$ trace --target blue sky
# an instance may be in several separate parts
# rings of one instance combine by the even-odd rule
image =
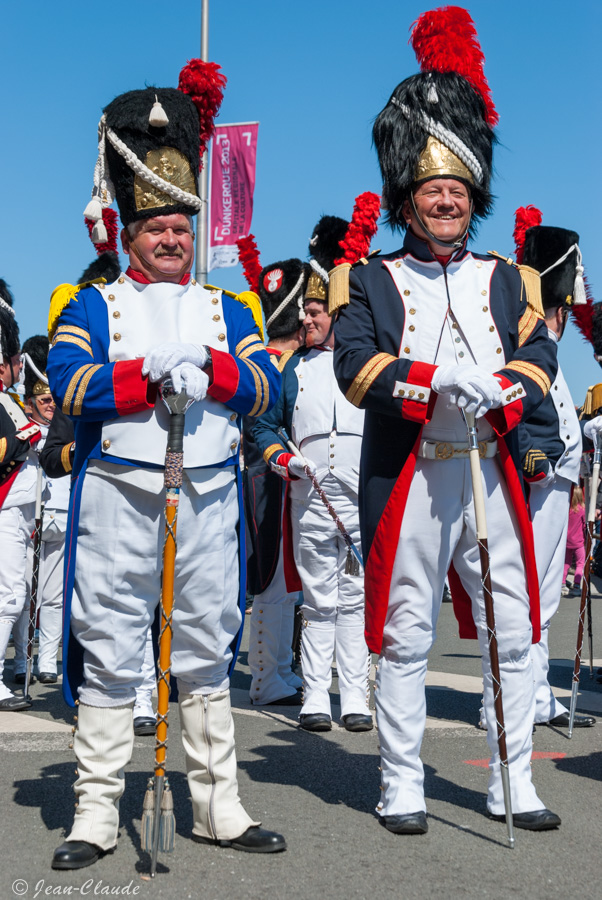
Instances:
[[[0,274],[12,287],[23,338],[45,330],[49,295],[58,282],[74,281],[95,255],[81,216],[91,191],[97,143],[96,130],[102,108],[118,93],[150,84],[176,86],[180,68],[200,48],[200,1],[106,0],[101,4],[71,0],[23,0],[2,6],[3,48],[0,58],[1,165]],[[380,178],[371,140],[371,123],[397,83],[418,69],[408,42],[410,24],[429,5],[409,0],[307,0],[302,4],[271,0],[210,0],[210,58],[223,66],[228,82],[219,122],[260,120],[253,228],[264,264],[292,256],[305,257],[313,226],[322,213],[350,216],[355,196],[366,189],[380,192]],[[601,117],[599,50],[602,40],[602,4],[597,0],[508,0],[465,3],[475,21],[486,59],[485,69],[500,118],[493,189],[498,199],[492,217],[481,226],[474,248],[511,254],[515,207],[532,202],[543,210],[544,224],[569,227],[579,232],[586,271],[595,297],[602,300],[602,259],[594,244],[599,234]],[[587,386],[602,380],[601,370],[573,325],[569,326],[558,355],[576,402],[582,402]],[[211,281],[231,290],[244,288],[240,267],[211,272]],[[372,246],[392,251],[401,241],[382,225]]]

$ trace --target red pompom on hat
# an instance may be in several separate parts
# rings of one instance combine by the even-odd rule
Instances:
[[[522,265],[524,250],[525,235],[528,229],[532,227],[541,225],[543,217],[541,211],[531,204],[526,206],[518,208],[515,213],[515,225],[513,233],[515,244],[516,262]]]
[[[335,266],[345,262],[353,264],[368,254],[371,241],[377,230],[377,222],[380,215],[380,196],[371,192],[364,192],[356,198],[352,218],[344,238],[338,243],[344,254],[333,262]]]
[[[239,238],[236,242],[239,253],[239,261],[243,267],[243,273],[251,291],[259,294],[259,281],[262,268],[259,259],[259,250],[254,235],[250,234],[248,236]]]
[[[220,72],[221,68],[218,64],[197,59],[193,59],[188,61],[180,73],[178,87],[180,91],[189,95],[195,104],[199,113],[200,121],[200,155],[201,159],[214,130],[214,119],[217,115],[223,99],[223,91],[227,82],[226,77]]]

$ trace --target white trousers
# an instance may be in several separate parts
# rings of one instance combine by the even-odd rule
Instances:
[[[38,671],[56,674],[58,649],[62,635],[63,585],[63,576],[65,532],[51,528],[44,530],[40,551],[40,564],[38,584],[39,636]],[[15,672],[25,673],[26,668],[27,646],[33,562],[33,544],[30,543],[27,553],[27,595],[24,607],[14,632],[15,646]]]
[[[26,601],[26,581],[27,549],[30,543],[34,525],[35,503],[30,503],[20,507],[12,507],[0,509],[0,546],[2,550],[2,561],[0,565],[0,700],[12,696],[12,692],[2,684],[2,677],[7,648],[10,635],[20,616]]]
[[[541,488],[537,484],[531,485],[530,502],[536,558],[540,590],[541,616],[541,641],[531,646],[531,653],[535,691],[535,723],[542,723],[566,712],[566,708],[555,698],[548,681],[549,663],[549,651],[548,644],[550,623],[559,606],[562,588],[571,490],[572,482],[558,475],[551,484]]]
[[[292,642],[294,622],[294,607],[298,596],[297,592],[290,593],[286,591],[281,539],[278,563],[273,577],[267,589],[254,597],[250,618],[250,631],[248,660],[252,678],[250,692],[250,698],[254,704],[259,705],[270,703],[276,700],[294,695],[303,682],[292,672]]]
[[[369,655],[364,636],[364,604],[363,573],[351,575],[345,573],[347,549],[340,532],[315,491],[311,488],[306,497],[293,497],[291,504],[293,542],[295,561],[303,587],[303,606],[304,624],[302,636],[301,661],[303,671],[304,697],[301,714],[324,713],[330,715],[329,689],[331,682],[331,668],[335,647],[339,682],[342,716],[354,713],[366,714],[368,710]],[[333,476],[326,476],[321,485],[356,546],[360,550],[359,519],[356,494]]]
[[[156,686],[156,670],[152,629],[148,629],[146,641],[144,657],[141,670],[142,680],[135,692],[135,701],[133,711],[133,715],[134,719],[141,717],[147,717],[151,718],[155,715],[152,702],[152,696]]]
[[[451,561],[470,598],[481,650],[488,729],[487,738],[491,754],[487,808],[496,815],[504,812],[485,618],[469,463],[460,459],[443,461],[419,459],[408,497],[393,570],[382,652],[377,671],[376,710],[381,752],[382,796],[376,811],[385,816],[425,810],[422,763],[419,755],[426,720],[425,681],[428,654],[436,635],[436,626],[446,574]],[[534,697],[530,652],[531,630],[528,599],[520,543],[506,488],[496,459],[482,461],[492,579],[506,727],[513,810],[519,812],[544,808],[532,785],[530,767]]]
[[[84,651],[84,682],[79,691],[79,701],[94,706],[121,706],[134,701],[136,688],[140,685],[148,630],[159,599],[164,535],[164,491],[154,494],[126,482],[97,473],[87,473],[83,486],[71,620],[72,629]],[[178,509],[172,656],[172,671],[183,693],[211,692],[227,686],[232,640],[240,628],[238,542],[238,503],[236,483],[232,481],[207,493],[198,494],[184,483]]]

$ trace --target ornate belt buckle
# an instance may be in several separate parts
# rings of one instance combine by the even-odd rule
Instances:
[[[453,446],[449,443],[445,442],[437,442],[435,448],[435,458],[445,460],[452,458],[454,454],[454,450]]]

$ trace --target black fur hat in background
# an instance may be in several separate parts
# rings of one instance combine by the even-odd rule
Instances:
[[[45,376],[49,349],[49,339],[44,335],[35,335],[27,339],[22,346],[22,352],[24,356],[24,393],[26,398],[30,398],[35,394],[50,393],[50,388],[40,380],[40,374]],[[31,361],[38,371],[33,368],[29,360]]]
[[[298,329],[304,316],[303,309],[303,301],[310,270],[310,265],[294,257],[283,261],[276,262],[263,268],[259,277],[259,293],[266,323],[266,327],[269,339],[281,338],[289,335]]]
[[[155,170],[157,174],[191,194],[198,195],[196,174],[198,170],[200,141],[198,111],[192,99],[178,89],[149,87],[143,90],[130,91],[117,97],[105,108],[106,124],[148,168]],[[114,187],[122,224],[126,226],[135,221],[155,216],[179,213],[195,215],[199,210],[165,195],[136,175],[107,138],[106,151],[110,175]],[[168,120],[166,125],[159,127],[149,124],[149,117],[156,100],[160,103]]]
[[[345,237],[349,224],[345,218],[329,215],[323,215],[319,220],[314,228],[309,244],[310,264],[312,271],[308,281],[305,298],[327,302],[328,297],[327,292],[329,280],[328,272],[334,267],[334,263],[343,253],[340,243]]]
[[[107,250],[90,263],[82,273],[77,284],[82,284],[96,280],[103,277],[109,285],[119,278],[121,271],[121,267],[117,253]]]
[[[522,263],[541,273],[546,271],[551,266],[558,262],[571,246],[579,244],[579,235],[574,231],[558,227],[538,225],[528,229],[525,234]],[[578,260],[576,248],[566,259],[541,278],[542,303],[544,310],[560,307],[571,307],[573,303],[574,287]]]
[[[10,359],[19,353],[20,346],[19,335],[19,328],[15,318],[14,309],[13,311],[14,298],[5,280],[0,278],[0,344],[2,357],[2,361]]]

